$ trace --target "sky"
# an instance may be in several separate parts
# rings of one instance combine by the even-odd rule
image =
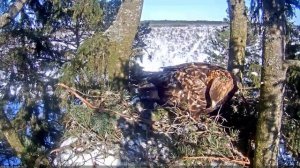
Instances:
[[[141,20],[200,20],[221,21],[227,17],[226,8],[227,10],[227,0],[144,0],[142,17]],[[300,25],[300,11],[299,8],[296,12],[297,18],[293,19],[297,25]],[[246,0],[246,5],[249,5],[249,0]]]

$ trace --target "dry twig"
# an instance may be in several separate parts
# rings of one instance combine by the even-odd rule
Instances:
[[[218,161],[229,162],[234,163],[245,166],[249,166],[250,164],[250,162],[248,158],[244,157],[243,160],[231,159],[226,157],[222,157],[208,156],[199,156],[197,157],[184,157],[181,159],[186,160],[208,160],[213,161],[211,160]]]
[[[77,90],[66,85],[62,83],[58,83],[57,85],[62,87],[64,88],[69,92],[75,96],[79,99],[88,107],[92,109],[96,109],[99,108],[95,106],[90,103],[85,99],[76,92],[78,92]]]
[[[62,83],[58,83],[57,85],[62,87],[66,89],[66,90],[72,94],[80,100],[89,108],[94,109],[98,109],[98,107],[94,105],[92,105],[89,101],[85,99],[76,92],[78,92],[82,94],[81,92]],[[119,116],[123,117],[128,120],[139,121],[143,122],[147,124],[152,124],[155,122],[152,122],[139,118],[132,116],[128,116],[112,110],[105,109],[105,111],[108,111],[113,113]]]

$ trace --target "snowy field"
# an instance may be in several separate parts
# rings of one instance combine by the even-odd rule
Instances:
[[[171,27],[151,27],[150,33],[143,35],[142,40],[145,44],[145,45],[142,49],[143,54],[142,58],[138,58],[137,61],[141,67],[142,66],[144,71],[158,71],[160,67],[176,65],[189,62],[202,62],[209,56],[205,53],[205,49],[209,46],[209,39],[218,28],[222,28],[224,25],[205,25],[197,26],[193,25],[189,26]]]

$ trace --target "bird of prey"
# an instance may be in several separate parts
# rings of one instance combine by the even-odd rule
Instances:
[[[148,74],[146,78],[144,78],[144,83],[139,88],[146,98],[151,98],[157,101],[161,105],[165,107],[176,107],[184,111],[189,112],[192,116],[197,118],[200,115],[210,113],[218,108],[234,95],[237,90],[237,82],[235,77],[230,72],[223,68],[205,63],[186,63],[180,65],[165,67],[159,72],[155,72]]]

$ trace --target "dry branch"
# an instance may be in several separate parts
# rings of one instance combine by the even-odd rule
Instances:
[[[78,93],[82,93],[81,92],[62,83],[58,83],[57,85],[64,88],[65,89],[70,93],[72,94],[85,104],[88,108],[94,109],[98,109],[100,108],[96,106],[91,104],[88,100],[84,99],[83,97],[78,94]],[[105,109],[105,111],[107,111],[115,114],[119,116],[123,117],[128,120],[135,121],[140,121],[146,124],[152,125],[155,122],[148,121],[141,118],[136,117],[132,116],[128,116],[112,110]]]
[[[28,0],[17,0],[15,3],[10,6],[9,11],[5,13],[0,16],[0,28],[1,28],[8,24],[11,20],[15,18],[16,16],[21,10],[27,1]]]
[[[184,157],[181,159],[186,160],[201,160],[218,161],[229,162],[245,166],[249,166],[250,164],[250,162],[248,158],[244,157],[243,160],[232,159],[225,157],[208,156],[200,156],[198,157]]]
[[[57,85],[62,87],[64,88],[69,92],[79,99],[88,107],[92,109],[97,109],[99,108],[95,106],[90,103],[85,99],[76,92],[78,92],[77,90],[66,85],[62,83],[58,83]]]
[[[296,67],[300,67],[300,60],[284,60],[284,67],[287,68],[294,66]]]

